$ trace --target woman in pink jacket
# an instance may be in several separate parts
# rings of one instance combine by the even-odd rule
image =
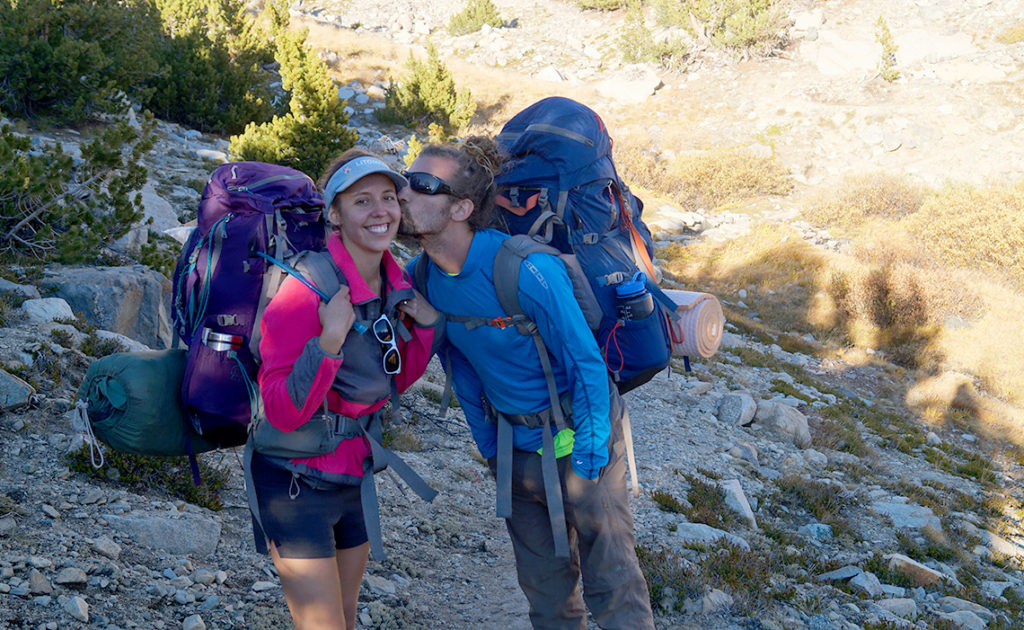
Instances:
[[[296,629],[353,629],[359,588],[372,542],[377,556],[380,538],[373,473],[388,464],[403,476],[412,471],[380,446],[381,422],[396,403],[395,397],[422,375],[431,356],[441,317],[414,289],[388,250],[401,220],[397,191],[407,184],[404,178],[368,152],[352,148],[337,159],[324,176],[325,213],[331,229],[327,250],[341,287],[326,303],[300,280],[290,277],[269,304],[261,320],[263,362],[258,377],[266,416],[253,432],[252,485],[255,494],[254,529],[258,549],[271,553]],[[432,499],[433,491],[419,480],[421,493]]]

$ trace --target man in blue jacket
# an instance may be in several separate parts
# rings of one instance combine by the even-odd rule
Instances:
[[[524,314],[535,324],[546,349],[547,371],[533,339],[509,324],[494,287],[494,260],[507,235],[487,228],[493,214],[493,178],[502,160],[492,140],[474,137],[457,146],[427,145],[406,174],[410,184],[398,194],[404,210],[400,232],[419,239],[428,261],[413,260],[408,266],[420,292],[447,317],[445,345],[440,352],[475,441],[498,478],[498,515],[505,517],[515,554],[519,584],[529,600],[533,628],[584,630],[587,626],[584,599],[600,628],[642,630],[654,628],[647,586],[634,552],[633,524],[628,502],[621,421],[626,409],[610,381],[602,355],[578,305],[567,272],[558,257],[532,252],[521,263],[518,296]],[[554,413],[553,398],[563,413]],[[578,582],[582,572],[582,597]]]

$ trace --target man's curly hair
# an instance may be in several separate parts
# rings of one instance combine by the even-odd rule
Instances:
[[[467,222],[471,229],[475,231],[494,226],[497,215],[494,200],[495,191],[494,178],[502,169],[505,159],[494,140],[486,136],[470,136],[456,143],[426,145],[420,152],[419,157],[443,157],[455,162],[458,168],[448,183],[452,188],[454,196],[461,199],[468,199],[474,203],[474,210]]]

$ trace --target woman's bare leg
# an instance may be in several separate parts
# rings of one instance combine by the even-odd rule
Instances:
[[[345,620],[350,630],[355,628],[355,617],[361,583],[369,555],[369,542],[356,547],[337,551],[336,556],[338,573],[340,577],[340,582]]]
[[[346,630],[346,619],[343,610],[342,584],[339,575],[339,564],[335,558],[281,558],[277,552],[276,546],[271,544],[271,553],[296,630]]]

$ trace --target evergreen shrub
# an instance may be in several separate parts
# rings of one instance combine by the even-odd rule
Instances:
[[[0,109],[12,116],[36,120],[42,123],[67,124],[84,120],[96,114],[123,107],[123,95],[145,99],[150,89],[145,82],[157,71],[156,48],[159,42],[160,18],[153,6],[142,1],[96,2],[88,0],[0,0]]]
[[[736,50],[746,54],[768,55],[786,44],[786,12],[783,0],[687,0],[683,2],[676,0],[653,0],[657,22],[662,25],[684,27],[696,37],[706,36],[717,46]]]
[[[478,31],[485,25],[495,28],[500,28],[503,24],[497,8],[491,0],[468,0],[463,10],[453,15],[448,23],[448,30],[451,35],[463,35]]]
[[[275,114],[273,84],[277,76],[262,68],[274,62],[274,45],[269,41],[275,34],[260,26],[247,12],[244,0],[155,0],[162,16],[163,30],[158,56],[160,71],[150,80],[154,92],[146,104],[158,117],[209,132],[238,133],[250,121],[266,122]]]
[[[5,90],[0,91],[0,109],[14,116],[37,120],[43,124],[76,124],[106,113],[123,113],[132,101],[162,118],[205,131],[233,133],[241,130],[250,121],[266,122],[286,108],[275,109],[275,74],[268,69],[274,61],[274,34],[248,14],[244,0],[127,0],[99,3],[89,0],[0,0],[0,72]]]
[[[385,107],[377,111],[377,117],[381,122],[402,124],[412,128],[422,128],[433,122],[439,124],[447,131],[465,129],[477,108],[468,89],[457,90],[450,71],[441,60],[435,46],[429,45],[426,60],[419,62],[411,52],[407,64],[410,73],[400,82],[393,81],[385,96]]]
[[[409,139],[407,149],[403,159],[406,166],[411,166],[423,148],[424,144],[414,133]],[[442,144],[451,139],[441,126],[435,123],[430,123],[428,129],[427,144]]]
[[[679,36],[657,39],[646,25],[640,2],[633,2],[627,12],[625,22],[620,32],[618,45],[623,55],[623,60],[630,64],[643,62],[652,63],[667,69],[680,68],[684,65],[689,51],[686,43]]]
[[[280,63],[282,86],[290,95],[288,112],[265,123],[249,123],[241,134],[231,137],[229,149],[237,159],[271,162],[296,168],[316,179],[332,158],[354,145],[359,136],[348,125],[348,116],[344,109],[345,103],[338,99],[335,85],[324,62],[304,43],[306,32],[288,32],[282,29],[275,39],[276,57]]]
[[[6,124],[0,131],[0,224],[0,250],[4,255],[69,263],[100,262],[106,246],[124,235],[142,216],[138,191],[146,180],[147,171],[139,162],[141,156],[153,147],[152,121],[147,119],[138,130],[125,121],[108,126],[93,140],[82,146],[80,163],[65,154],[59,145],[33,147],[30,139],[16,134]]]

